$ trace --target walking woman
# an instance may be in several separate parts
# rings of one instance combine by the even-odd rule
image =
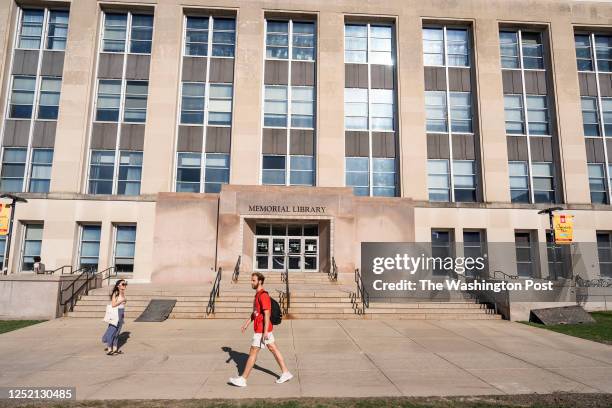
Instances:
[[[115,284],[110,296],[112,307],[117,307],[119,320],[116,326],[109,324],[107,330],[101,340],[108,346],[104,349],[107,355],[122,354],[122,352],[118,350],[118,344],[119,336],[124,320],[124,315],[126,300],[126,296],[125,294],[127,286],[127,281],[123,279],[119,279]]]

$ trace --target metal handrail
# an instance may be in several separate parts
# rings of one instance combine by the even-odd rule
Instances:
[[[220,292],[220,286],[222,273],[222,269],[223,268],[219,267],[216,275],[214,283],[209,296],[209,301],[206,310],[206,314],[208,315],[215,312],[215,306],[216,300],[219,296]]]
[[[239,277],[240,272],[241,256],[239,255],[235,266],[234,269],[234,271],[232,275],[232,280],[233,282],[237,282]]]
[[[612,279],[610,278],[601,277],[597,279],[586,280],[579,276],[576,276],[575,280],[576,282],[576,286],[581,287],[601,287],[599,288],[608,287],[612,287]]]
[[[89,267],[82,267],[72,271],[71,274],[76,274],[77,272],[81,272],[78,277],[73,280],[67,287],[62,289],[60,293],[60,305],[64,307],[64,312],[67,312],[66,307],[70,302],[69,310],[70,312],[74,308],[75,298],[81,295],[83,291],[87,295],[89,290],[90,282],[96,279],[98,275],[97,273],[91,273],[92,269]],[[83,276],[86,277],[82,284],[75,290],[76,283],[80,281]],[[64,294],[70,290],[71,292],[69,299],[63,300]]]
[[[72,265],[64,265],[60,267],[53,270],[47,271],[44,273],[49,274],[55,274],[55,272],[60,271],[61,271],[61,274],[64,274],[64,269],[66,268],[70,268],[70,273],[68,274],[73,274],[73,269]]]
[[[369,307],[369,295],[368,291],[364,287],[359,269],[355,269],[355,273],[356,291],[350,294],[351,301],[354,309],[357,314],[365,314],[366,309]],[[361,301],[361,307],[357,304]]]
[[[290,306],[290,300],[291,296],[290,295],[289,276],[288,265],[283,273],[282,271],[281,274],[281,282],[285,282],[285,290],[284,295],[282,298],[284,301],[284,309],[283,314],[288,314]]]
[[[102,283],[101,281],[102,285],[106,279],[107,281],[107,286],[109,286],[111,277],[115,276],[116,277],[118,273],[117,272],[115,266],[111,266],[101,271],[97,272],[96,271],[96,275],[101,275],[102,277]],[[108,272],[107,276],[105,277],[104,278],[104,273],[105,273]]]
[[[498,270],[494,270],[493,273],[493,278],[494,278],[498,277],[495,275],[500,274],[502,275],[502,279],[507,280],[505,279],[510,279],[515,280],[519,278],[519,276],[517,275],[510,275]]]
[[[328,273],[328,278],[333,282],[337,281],[338,275],[338,270],[335,259],[333,256],[332,258],[330,271]]]

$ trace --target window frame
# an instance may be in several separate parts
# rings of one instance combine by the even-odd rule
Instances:
[[[115,272],[125,274],[133,275],[135,271],[136,247],[138,236],[138,227],[137,223],[113,223],[113,234],[112,257],[112,267],[115,268]],[[135,247],[131,257],[120,257],[120,259],[132,259],[132,271],[118,271],[117,264],[117,244],[124,243],[131,244]],[[118,235],[120,228],[125,228],[133,227],[135,234],[134,241],[121,241],[118,239]]]
[[[394,158],[384,157],[374,157],[372,153],[372,141],[373,133],[392,133],[397,138],[399,133],[398,124],[398,96],[397,84],[390,90],[392,95],[392,109],[393,113],[391,119],[392,129],[384,128],[378,128],[375,124],[375,119],[387,120],[389,116],[378,116],[372,107],[383,105],[389,106],[388,102],[380,103],[375,101],[373,94],[378,90],[372,87],[371,70],[371,65],[384,65],[392,68],[395,76],[397,68],[397,22],[374,22],[344,21],[343,32],[343,51],[344,65],[353,64],[367,65],[368,75],[368,88],[350,88],[344,87],[344,138],[347,131],[359,131],[368,133],[368,196],[379,196],[374,190],[390,189],[389,186],[376,185],[374,177],[385,172],[374,171],[374,164],[376,159],[394,159],[394,176],[395,184],[393,188],[395,198],[401,194],[401,188],[398,182],[399,176],[399,160],[396,153]],[[346,106],[361,105],[365,104],[363,100],[356,102],[347,100],[347,90],[358,90],[365,90],[367,107],[366,115],[366,128],[348,127],[347,123],[354,118],[364,118],[364,116],[346,115],[349,111]],[[387,37],[379,37],[373,34],[373,28],[381,27],[390,30],[390,51],[380,50],[374,47],[373,42],[378,39],[387,41]],[[348,184],[349,173],[364,173],[362,172],[348,171],[347,162],[358,157],[344,155],[344,186],[352,188],[355,195],[361,195],[366,186]],[[365,27],[365,36],[347,35],[347,27]],[[362,49],[349,48],[348,43],[351,39],[365,40],[366,48]],[[365,61],[354,61],[346,57],[352,52],[365,52]],[[388,52],[389,58],[383,62],[379,61],[374,55]]]
[[[102,238],[102,223],[84,223],[78,222],[78,247],[76,255],[76,264],[79,269],[85,267],[81,260],[84,258],[91,259],[95,258],[97,262],[96,263],[96,269],[90,269],[88,270],[98,271],[100,268],[100,254]],[[88,227],[95,227],[99,228],[100,232],[100,236],[98,241],[90,240],[84,241],[84,230]],[[85,256],[82,254],[83,250],[83,243],[97,243],[98,247],[98,253],[96,257],[90,256]]]

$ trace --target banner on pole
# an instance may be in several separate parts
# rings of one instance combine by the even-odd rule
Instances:
[[[573,241],[573,222],[574,216],[565,214],[555,214],[553,220],[555,244],[571,244]]]
[[[4,236],[8,235],[9,231],[11,212],[11,204],[0,203],[0,236]]]

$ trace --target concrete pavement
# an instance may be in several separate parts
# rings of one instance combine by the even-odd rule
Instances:
[[[189,398],[326,397],[468,395],[568,392],[612,392],[612,347],[507,321],[421,321],[287,320],[275,329],[275,337],[296,379],[282,385],[275,384],[273,373],[280,374],[271,354],[265,350],[260,353],[259,366],[252,374],[246,390],[226,385],[228,377],[235,375],[237,365],[246,360],[251,333],[241,334],[237,320],[171,320],[161,323],[138,323],[128,320],[123,330],[130,335],[120,356],[105,356],[100,338],[105,328],[104,323],[96,319],[78,319],[62,318],[0,335],[0,386],[76,386],[78,399]]]

